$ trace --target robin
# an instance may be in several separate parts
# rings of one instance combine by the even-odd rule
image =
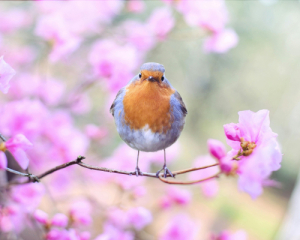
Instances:
[[[179,137],[184,126],[187,110],[183,101],[180,95],[171,85],[165,76],[165,70],[164,66],[158,63],[149,62],[142,65],[140,69],[140,73],[134,77],[128,84],[119,91],[110,109],[111,114],[113,115],[118,132],[120,136],[129,146],[138,151],[137,158],[137,163],[135,171],[136,176],[143,175],[138,166],[139,156],[139,151],[150,152],[164,150],[164,163],[163,168],[156,173],[157,178],[162,170],[165,178],[168,174],[173,177],[173,175],[166,165],[166,153],[165,149],[173,144]]]

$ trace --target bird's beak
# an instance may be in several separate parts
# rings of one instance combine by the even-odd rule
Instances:
[[[154,77],[150,76],[148,77],[148,81],[153,82],[155,82],[156,81]]]

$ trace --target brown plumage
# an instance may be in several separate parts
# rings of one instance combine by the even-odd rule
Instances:
[[[170,128],[173,121],[170,112],[170,97],[176,91],[166,86],[161,83],[162,72],[155,72],[143,70],[141,79],[126,88],[126,94],[123,100],[124,110],[125,115],[124,117],[126,122],[131,128],[136,130],[141,129],[148,124],[148,125],[152,132],[158,132],[163,133],[167,132]],[[151,82],[146,80],[151,74],[157,83]]]

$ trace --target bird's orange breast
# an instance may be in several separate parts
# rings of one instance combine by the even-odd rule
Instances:
[[[123,102],[125,116],[125,121],[131,128],[136,130],[141,129],[148,125],[152,132],[156,132],[165,133],[169,130],[173,121],[173,117],[170,113],[170,97],[175,91],[168,87],[159,84],[159,83],[140,80],[126,88],[126,93],[124,97]]]

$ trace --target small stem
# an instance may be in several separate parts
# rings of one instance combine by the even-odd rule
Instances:
[[[24,173],[8,168],[4,169],[9,172],[14,173],[14,174],[22,176],[27,177],[29,178],[27,182],[39,182],[39,178],[34,175],[30,173]]]
[[[243,155],[243,154],[241,150],[241,148],[236,155],[231,159],[233,160],[237,160],[237,161],[241,159],[239,157]]]
[[[220,177],[218,176],[222,173],[221,172],[220,170],[218,173],[210,177],[198,180],[192,181],[178,181],[170,180],[163,178],[160,174],[159,179],[163,182],[169,184],[185,185],[189,185],[198,183],[202,182],[215,178]]]
[[[210,165],[201,167],[193,168],[191,168],[183,170],[176,171],[172,172],[173,175],[177,175],[182,174],[189,172],[191,172],[204,169],[216,166],[219,166],[219,163],[217,163]]]
[[[4,169],[9,172],[14,173],[14,174],[26,177],[30,176],[28,175],[30,174],[20,172],[9,168]]]

